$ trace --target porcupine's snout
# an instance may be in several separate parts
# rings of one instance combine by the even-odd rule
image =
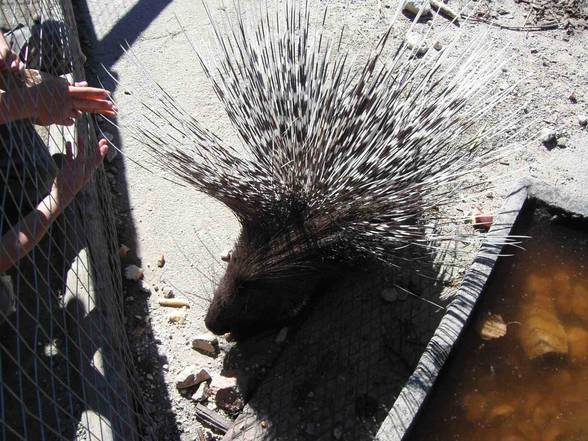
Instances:
[[[298,314],[316,290],[321,280],[320,272],[308,273],[294,273],[271,277],[260,274],[251,277],[240,263],[238,255],[232,254],[228,264],[227,269],[215,291],[205,318],[205,325],[212,332],[218,335],[230,332],[237,336],[247,336],[263,330],[277,327],[285,324]]]

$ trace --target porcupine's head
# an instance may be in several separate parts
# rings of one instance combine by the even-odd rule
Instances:
[[[420,58],[404,42],[388,57],[384,56],[386,43],[391,37],[391,27],[360,69],[349,67],[340,41],[323,38],[324,25],[316,34],[310,29],[310,8],[287,2],[276,15],[267,13],[252,20],[241,12],[226,33],[212,21],[218,45],[210,58],[197,55],[243,144],[242,149],[226,145],[196,120],[155,82],[144,91],[153,97],[154,104],[146,105],[146,125],[140,127],[140,140],[148,145],[159,164],[192,186],[222,202],[237,216],[242,229],[206,316],[206,325],[214,332],[243,331],[276,325],[294,316],[328,273],[326,262],[338,262],[368,256],[403,268],[403,257],[409,247],[435,253],[440,242],[454,243],[471,239],[448,228],[457,221],[443,211],[465,185],[486,189],[488,184],[477,172],[496,157],[496,152],[484,142],[518,121],[510,116],[493,125],[478,124],[510,91],[496,92],[494,80],[502,64],[482,62],[489,45],[487,38],[472,39],[459,55],[449,62],[442,51]]]
[[[276,327],[289,321],[302,309],[325,275],[326,266],[321,263],[320,255],[306,256],[304,267],[299,262],[298,257],[287,246],[282,245],[276,237],[264,228],[252,226],[244,226],[236,243],[225,259],[227,263],[226,270],[216,288],[205,319],[206,327],[217,335],[231,332],[236,335],[242,336],[267,328]]]

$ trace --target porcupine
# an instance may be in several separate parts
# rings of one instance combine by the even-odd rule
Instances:
[[[211,17],[220,59],[215,63],[196,50],[198,59],[245,146],[245,156],[224,143],[186,111],[154,81],[152,91],[158,105],[147,107],[146,124],[138,128],[141,141],[147,144],[158,163],[190,185],[223,203],[236,215],[242,229],[228,259],[226,271],[215,291],[204,322],[213,333],[245,332],[288,322],[302,307],[319,286],[343,263],[366,257],[394,265],[401,270],[410,269],[406,248],[434,251],[439,242],[461,240],[468,237],[446,236],[437,227],[452,220],[440,214],[469,175],[492,161],[495,151],[484,142],[503,129],[500,124],[478,127],[478,123],[508,92],[495,93],[490,86],[501,64],[481,62],[487,43],[482,37],[469,41],[462,55],[451,61],[443,51],[421,58],[403,41],[390,56],[383,55],[394,26],[389,27],[360,69],[354,71],[342,46],[343,31],[333,42],[323,36],[326,15],[313,38],[310,27],[310,7],[287,2],[275,17],[262,10],[252,28],[239,10],[236,23],[225,34]]]

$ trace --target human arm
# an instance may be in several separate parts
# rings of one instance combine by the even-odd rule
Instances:
[[[71,202],[77,194],[89,180],[96,169],[105,157],[108,150],[108,144],[105,139],[101,139],[98,144],[96,150],[88,153],[93,157],[86,159],[87,154],[83,142],[78,141],[78,152],[74,159],[72,152],[72,147],[70,143],[66,143],[65,163],[55,179],[49,195],[42,200],[36,208],[11,228],[0,240],[0,273],[4,272],[13,266],[20,259],[29,253],[32,248],[43,238],[49,227],[53,222]]]
[[[14,87],[14,80],[12,86],[0,92],[0,124],[19,119],[32,119],[36,124],[43,125],[57,124],[64,125],[72,125],[79,116],[84,112],[96,113],[112,117],[116,116],[117,108],[109,99],[110,92],[99,88],[88,87],[86,82],[79,82],[72,85],[63,78],[57,77],[37,70],[25,69],[23,74],[24,84]]]

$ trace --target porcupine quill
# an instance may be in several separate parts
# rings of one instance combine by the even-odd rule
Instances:
[[[326,11],[319,29],[310,32],[310,9],[307,4],[285,3],[275,16],[262,7],[254,23],[246,19],[237,6],[237,20],[223,29],[211,19],[217,45],[216,60],[196,54],[244,145],[245,155],[212,134],[153,80],[149,91],[156,105],[145,105],[144,121],[137,129],[137,137],[147,144],[158,165],[232,209],[242,228],[228,260],[226,271],[216,289],[204,323],[217,334],[278,325],[293,317],[334,267],[358,259],[375,259],[395,266],[400,271],[410,270],[412,264],[406,250],[415,249],[434,254],[444,242],[468,241],[471,236],[446,233],[444,227],[455,220],[441,213],[473,173],[496,160],[498,152],[487,146],[513,119],[504,117],[497,125],[480,124],[510,90],[498,93],[491,86],[502,66],[483,59],[490,44],[482,37],[472,39],[453,61],[447,56],[451,48],[420,58],[403,41],[391,55],[383,55],[392,33],[392,25],[359,69],[354,69],[342,47],[343,31],[335,42],[324,37]]]

